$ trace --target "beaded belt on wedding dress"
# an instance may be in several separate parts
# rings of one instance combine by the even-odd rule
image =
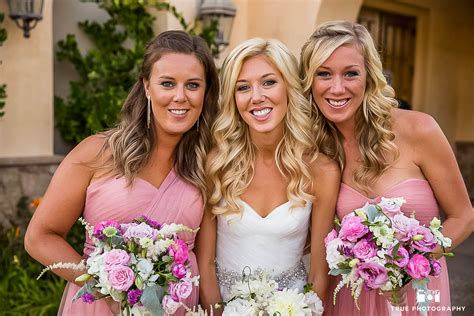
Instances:
[[[273,280],[277,282],[280,289],[287,288],[291,288],[295,286],[298,282],[302,281],[306,282],[307,274],[305,266],[301,259],[295,266],[280,273],[275,275],[268,269],[257,268],[257,269],[251,271],[250,277],[251,279],[256,278],[263,275],[267,275],[271,276]],[[235,271],[229,270],[221,266],[216,262],[218,284],[224,287],[228,290],[230,290],[233,284],[238,281],[242,281],[242,271],[239,272]]]

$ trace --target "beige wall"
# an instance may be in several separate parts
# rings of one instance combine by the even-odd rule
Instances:
[[[0,59],[2,63],[0,67],[0,83],[7,83],[6,115],[0,120],[0,157],[52,155],[53,151],[53,122],[52,92],[53,80],[52,28],[52,0],[44,0],[43,18],[32,31],[29,39],[24,38],[22,32],[9,17],[5,17],[4,25],[8,33],[8,38],[0,49]],[[8,15],[7,1],[0,1],[0,11]]]

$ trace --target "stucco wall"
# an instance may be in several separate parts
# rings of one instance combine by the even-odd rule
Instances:
[[[23,37],[23,33],[8,16],[7,1],[0,1],[0,11],[6,14],[4,25],[8,33],[8,38],[0,49],[0,59],[2,63],[0,67],[0,83],[7,83],[6,115],[0,120],[0,157],[52,155],[53,151],[53,125],[52,88],[53,84],[52,23],[52,0],[44,0],[43,18],[31,32],[31,36],[27,39]]]

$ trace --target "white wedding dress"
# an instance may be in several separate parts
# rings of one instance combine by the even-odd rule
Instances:
[[[307,203],[305,207],[295,207],[291,208],[292,202],[289,201],[277,207],[267,216],[263,218],[249,205],[242,200],[243,214],[218,215],[217,220],[217,242],[216,253],[217,275],[222,297],[225,301],[230,299],[230,287],[237,281],[241,281],[243,269],[249,266],[252,277],[262,272],[270,276],[278,283],[280,288],[298,288],[301,292],[307,281],[307,273],[302,260],[303,252],[307,237],[310,223],[311,203]]]

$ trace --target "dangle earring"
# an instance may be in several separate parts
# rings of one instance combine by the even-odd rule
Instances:
[[[148,130],[150,128],[151,118],[151,99],[149,95],[148,96],[148,92],[146,95],[147,99],[147,126]]]
[[[313,104],[312,99],[312,93],[310,93],[309,98],[309,102],[312,107],[312,102]]]
[[[200,120],[200,115],[199,117],[196,124],[196,128],[197,132],[199,132]]]

